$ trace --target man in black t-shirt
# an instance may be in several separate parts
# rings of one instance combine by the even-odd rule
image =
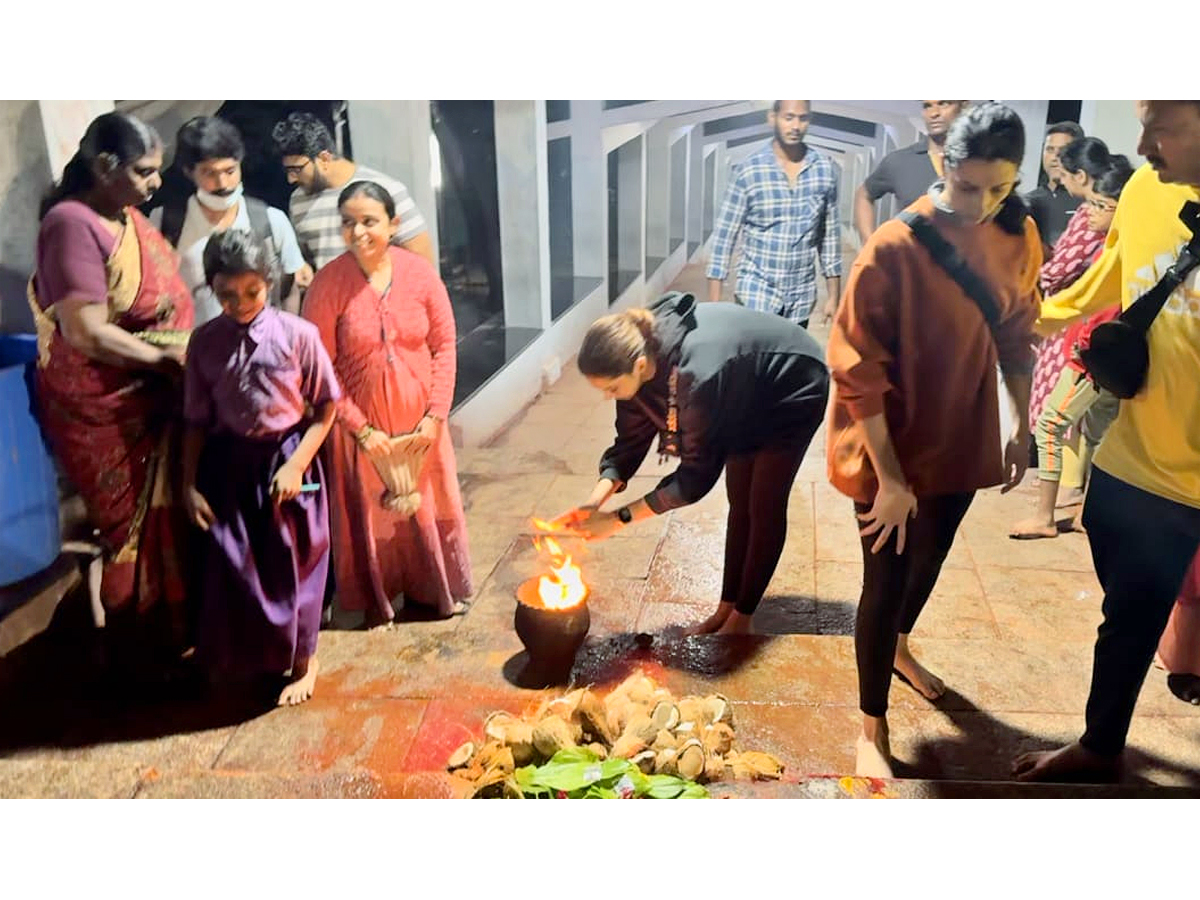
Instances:
[[[926,100],[921,102],[926,131],[926,137],[909,146],[894,151],[885,156],[856,192],[854,203],[854,221],[857,232],[864,243],[876,227],[874,203],[889,192],[896,197],[896,212],[901,211],[925,193],[934,182],[941,177],[942,148],[948,128],[966,106],[967,100]]]
[[[1037,225],[1043,241],[1045,258],[1049,258],[1054,244],[1066,228],[1071,218],[1081,201],[1070,194],[1062,183],[1062,171],[1058,161],[1058,156],[1063,147],[1075,140],[1085,136],[1082,128],[1075,122],[1063,121],[1050,126],[1047,131],[1043,148],[1042,171],[1037,188],[1026,195],[1031,214]]]

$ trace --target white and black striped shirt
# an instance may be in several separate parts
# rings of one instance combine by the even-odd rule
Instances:
[[[343,186],[310,194],[299,188],[293,191],[290,202],[290,217],[300,244],[313,261],[315,269],[320,269],[347,249],[341,233],[341,218],[336,204]],[[392,195],[400,225],[393,242],[398,244],[405,243],[426,230],[426,223],[404,184],[391,177],[365,166],[358,164],[348,184],[357,181],[372,181],[382,186]]]

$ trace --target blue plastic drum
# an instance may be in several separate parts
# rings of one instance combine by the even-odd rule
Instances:
[[[35,574],[53,563],[60,553],[59,504],[55,469],[33,412],[33,370],[37,355],[36,337],[32,335],[0,335],[0,586],[8,585]]]

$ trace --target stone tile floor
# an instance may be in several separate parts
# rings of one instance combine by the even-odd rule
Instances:
[[[632,528],[608,543],[575,549],[593,588],[591,632],[576,664],[575,680],[607,687],[638,667],[677,692],[721,691],[733,700],[742,744],[774,753],[788,766],[784,783],[717,786],[714,794],[739,797],[1200,796],[1200,712],[1168,694],[1164,673],[1151,669],[1134,719],[1126,780],[1117,786],[1019,786],[1006,781],[1010,759],[1021,751],[1053,746],[1080,732],[1100,597],[1084,536],[1069,533],[1050,541],[1013,543],[1005,529],[1033,503],[1032,479],[1010,495],[982,491],[973,505],[912,644],[952,690],[935,706],[898,682],[891,696],[897,781],[884,784],[851,779],[856,710],[852,628],[862,569],[850,502],[830,488],[824,478],[823,435],[817,435],[793,489],[786,551],[748,638],[681,637],[670,628],[706,616],[718,597],[726,502],[721,484],[702,502]],[[93,638],[77,591],[55,606],[73,580],[60,570],[48,574],[42,596],[0,622],[0,797],[436,797],[450,794],[439,771],[451,750],[480,731],[486,714],[500,708],[520,713],[543,695],[517,685],[523,650],[512,629],[515,586],[540,569],[527,517],[555,515],[586,496],[593,483],[596,461],[611,435],[611,407],[568,365],[562,378],[488,446],[458,451],[477,591],[469,614],[444,622],[411,621],[378,631],[326,630],[320,638],[321,675],[313,701],[293,709],[217,708],[179,697],[123,702],[100,690],[87,648]],[[652,457],[629,490],[636,497],[665,472]],[[702,291],[702,272],[693,265],[674,286]]]

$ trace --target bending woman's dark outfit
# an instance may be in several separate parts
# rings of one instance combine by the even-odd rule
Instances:
[[[661,345],[655,356],[656,373],[631,400],[616,402],[616,440],[600,459],[600,477],[613,480],[621,491],[643,461],[656,436],[663,435],[666,444],[672,443],[668,430],[672,371],[676,372],[677,447],[681,465],[644,498],[657,514],[698,501],[709,492],[725,467],[729,505],[722,602],[734,603],[739,612],[752,614],[772,577],[786,538],[786,512],[790,489],[802,458],[825,412],[829,380],[821,349],[807,332],[784,318],[727,303],[697,303],[691,294],[670,293],[648,307],[655,317],[655,333]]]

